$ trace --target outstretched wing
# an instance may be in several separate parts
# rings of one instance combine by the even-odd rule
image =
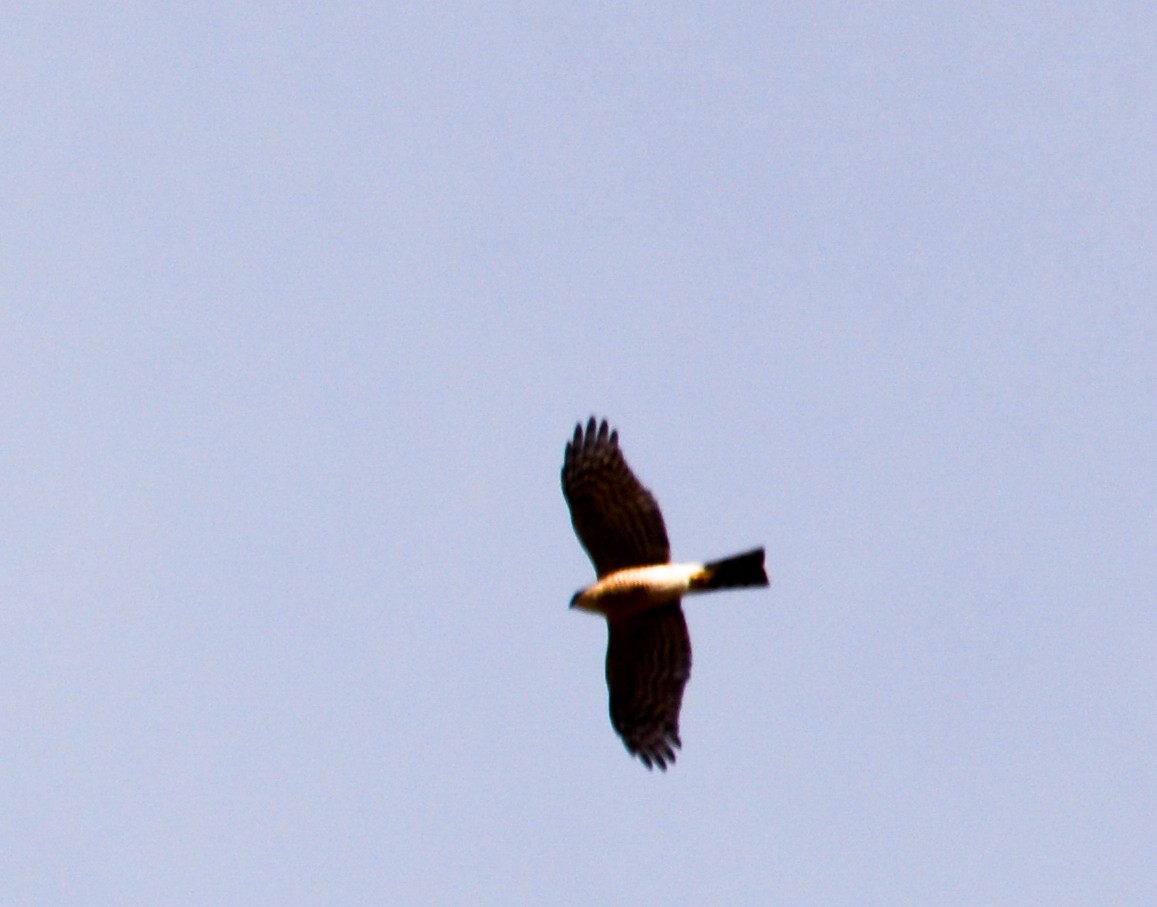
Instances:
[[[681,746],[678,723],[683,691],[691,672],[691,645],[679,601],[624,618],[608,619],[609,636],[606,667],[611,721],[629,752],[639,757],[648,768],[656,765],[663,770],[675,761],[675,750]]]
[[[562,472],[562,485],[577,536],[591,558],[599,578],[622,568],[669,562],[670,556],[669,544],[661,512],[653,496],[632,473],[619,449],[617,431],[611,432],[605,419],[597,426],[593,417],[587,423],[585,434],[581,425],[576,426],[573,439],[567,444]]]

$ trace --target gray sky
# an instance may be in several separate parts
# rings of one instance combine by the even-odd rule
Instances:
[[[5,137],[0,154],[0,462],[7,492],[0,518],[0,901],[7,905],[279,905],[442,904],[1147,905],[1157,900],[1157,667],[1157,15],[1149,4],[812,5],[414,4],[288,6],[20,3],[6,11],[0,46]],[[683,754],[666,776],[630,760],[606,718],[603,623],[565,605],[594,574],[572,533],[557,476],[575,420],[609,416],[636,471],[660,498],[677,558],[710,558],[765,543],[773,588],[689,602],[696,668],[683,705]]]

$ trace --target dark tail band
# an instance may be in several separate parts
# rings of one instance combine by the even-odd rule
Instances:
[[[702,591],[732,588],[769,586],[769,581],[764,566],[765,550],[761,547],[732,557],[705,564],[702,572],[691,581],[691,589]]]

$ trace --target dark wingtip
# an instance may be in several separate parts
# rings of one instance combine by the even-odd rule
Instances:
[[[590,448],[604,444],[617,445],[618,439],[618,430],[612,430],[607,419],[599,419],[591,415],[585,425],[580,421],[576,424],[572,438],[568,445],[568,449]]]
[[[627,743],[628,752],[640,760],[649,772],[656,768],[666,773],[668,766],[676,764],[676,753],[681,747],[681,741],[677,733],[676,733],[644,748],[633,748]]]

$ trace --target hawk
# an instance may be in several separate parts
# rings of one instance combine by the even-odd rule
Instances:
[[[675,762],[675,750],[681,747],[678,722],[683,691],[691,670],[691,645],[680,602],[684,595],[731,588],[768,586],[763,547],[711,563],[670,563],[670,548],[664,522],[656,500],[630,470],[619,447],[617,432],[591,418],[585,428],[579,424],[565,450],[561,479],[576,535],[594,563],[598,581],[574,594],[570,607],[604,615],[609,630],[606,669],[611,723],[629,751],[651,769],[656,764],[662,771]]]

